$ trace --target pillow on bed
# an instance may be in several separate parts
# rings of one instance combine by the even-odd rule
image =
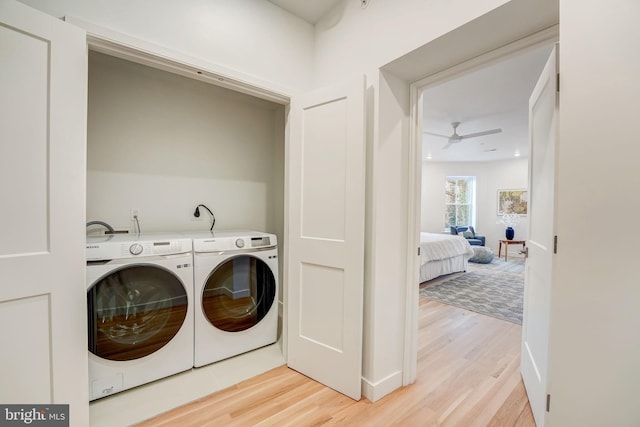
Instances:
[[[469,231],[466,231],[462,233],[464,238],[471,239],[475,238],[475,236],[473,232]]]

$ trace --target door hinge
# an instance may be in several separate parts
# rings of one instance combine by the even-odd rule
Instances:
[[[558,72],[556,75],[556,91],[559,92],[560,92],[560,77]]]
[[[417,253],[419,257],[421,254],[421,249],[422,248],[418,247],[418,250]]]
[[[549,412],[550,410],[550,394],[547,394],[546,401],[546,412]]]
[[[557,254],[558,244],[558,237],[556,234],[554,237],[554,254]]]

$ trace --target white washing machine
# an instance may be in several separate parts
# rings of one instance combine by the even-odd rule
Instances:
[[[277,240],[275,235],[250,231],[212,231],[214,232],[191,233],[185,234],[193,239],[194,255],[194,296],[195,300],[194,327],[194,354],[193,367],[200,367],[224,359],[273,343],[277,340],[278,312],[278,265]]]
[[[89,385],[90,401],[181,372],[193,367],[193,272],[192,241],[178,234],[150,234],[146,235],[114,235],[87,238],[86,253],[89,368]]]

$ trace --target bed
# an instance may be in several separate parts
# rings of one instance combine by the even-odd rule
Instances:
[[[420,256],[421,260],[420,275],[420,283],[430,280],[442,275],[466,270],[468,261],[474,254],[471,246],[464,237],[454,235],[433,233],[421,232],[420,239]]]

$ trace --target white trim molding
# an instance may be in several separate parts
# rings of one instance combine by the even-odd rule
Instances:
[[[379,381],[374,383],[363,377],[362,380],[362,395],[370,401],[375,402],[380,399],[401,387],[403,382],[403,376],[401,371],[396,371]]]
[[[178,52],[77,18],[65,16],[65,21],[83,29],[87,32],[87,44],[91,50],[187,77],[284,105],[288,105],[293,91],[288,88],[284,88],[251,75]]]

